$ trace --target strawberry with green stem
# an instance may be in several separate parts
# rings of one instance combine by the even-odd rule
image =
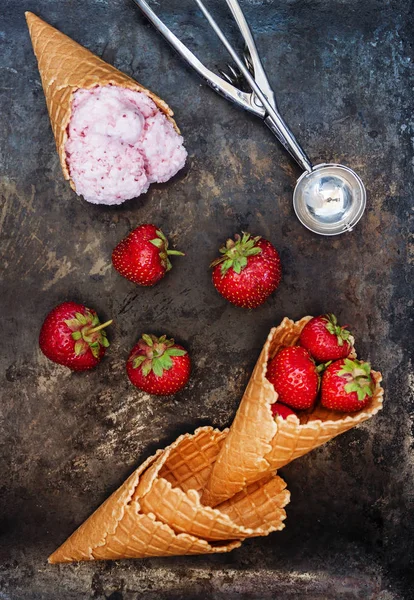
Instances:
[[[175,343],[173,339],[169,339],[164,335],[158,338],[154,335],[143,334],[141,338],[131,351],[126,365],[128,377],[134,386],[148,393],[156,395],[172,395],[182,389],[188,382],[191,370],[191,363],[187,351],[181,346]]]
[[[300,345],[308,350],[317,362],[325,362],[342,358],[348,357],[353,347],[354,339],[351,333],[343,326],[338,325],[336,315],[329,313],[311,319],[302,330],[299,342]]]
[[[183,256],[182,252],[169,249],[169,243],[163,232],[153,224],[142,224],[134,230],[115,247],[112,254],[112,262],[114,267],[122,276],[139,285],[146,286],[152,286],[162,279],[165,275],[173,267],[169,257],[174,255]]]
[[[73,302],[64,302],[53,309],[47,316],[41,328],[39,339],[39,346],[44,355],[54,362],[65,366],[75,371],[80,371],[92,369],[101,361],[109,344],[104,328],[111,324],[112,320],[101,324],[95,311],[83,305]]]
[[[281,277],[281,266],[278,252],[270,242],[259,236],[254,237],[250,234],[243,232],[242,236],[236,234],[233,239],[228,239],[225,245],[219,250],[222,256],[211,262],[213,284],[219,293],[234,305],[246,308],[255,308],[263,304],[271,293],[278,287]]]
[[[370,402],[373,395],[374,387],[374,382],[371,373],[371,365],[367,362],[345,358],[331,363],[326,369],[322,377],[321,392],[321,405],[328,409],[344,412],[354,412],[366,407]]]

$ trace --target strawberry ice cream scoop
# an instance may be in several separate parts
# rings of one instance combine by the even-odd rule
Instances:
[[[173,125],[146,94],[116,86],[108,85],[87,89],[78,89],[73,95],[71,119],[68,128],[68,139],[65,146],[66,156],[70,176],[75,185],[77,193],[91,203],[108,205],[119,204],[146,192],[152,182],[166,182],[184,166],[187,155],[182,138],[175,130]]]

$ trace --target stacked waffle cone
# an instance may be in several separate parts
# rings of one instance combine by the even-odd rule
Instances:
[[[105,501],[89,519],[76,530],[68,540],[49,557],[49,562],[54,563],[101,559],[138,558],[153,556],[204,554],[230,551],[239,546],[242,540],[248,537],[268,535],[272,531],[281,530],[286,516],[284,507],[289,501],[290,495],[283,480],[276,475],[267,476],[220,506],[213,508],[201,504],[200,497],[227,433],[206,427],[198,429],[193,435],[187,434],[179,437],[172,445],[152,456],[137,469],[110,498]]]
[[[286,317],[279,326],[271,330],[252,375],[230,430],[221,431],[208,427],[199,428],[192,434],[181,435],[173,444],[146,460],[48,560],[52,563],[102,559],[139,558],[154,556],[223,553],[238,547],[246,538],[261,536],[283,529],[286,516],[284,508],[291,498],[285,483],[276,473],[278,469],[331,439],[375,415],[382,407],[381,374],[372,370],[375,387],[370,406],[354,414],[337,413],[318,406],[300,416],[291,415],[284,419],[272,416],[271,405],[279,400],[277,394],[266,377],[267,363],[281,348],[297,344],[301,331],[311,317],[306,317],[295,323]]]
[[[94,87],[110,85],[117,86],[146,94],[166,116],[171,121],[177,132],[178,128],[173,118],[173,112],[166,103],[152,92],[65,35],[32,13],[26,11],[26,18],[35,55],[37,59],[51,124],[61,165],[65,179],[70,181],[71,186],[75,191],[75,183],[70,179],[65,148],[68,137],[67,129],[71,118],[73,93],[78,89],[90,89]]]

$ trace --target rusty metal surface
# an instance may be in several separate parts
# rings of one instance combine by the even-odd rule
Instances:
[[[285,116],[315,161],[337,161],[356,169],[368,187],[368,209],[354,233],[330,239],[315,236],[301,226],[292,213],[292,189],[299,172],[263,125],[219,98],[179,61],[128,0],[60,0],[2,0],[0,14],[0,83],[1,371],[0,500],[0,599],[5,600],[241,598],[410,600],[412,592],[413,512],[412,398],[408,373],[412,342],[412,272],[409,239],[413,192],[412,5],[396,1],[318,0],[246,0],[242,2]],[[268,329],[286,315],[293,318],[333,310],[356,331],[358,352],[384,373],[386,400],[383,414],[282,469],[292,495],[285,531],[250,541],[229,555],[59,566],[48,566],[45,559],[144,458],[182,433],[208,423],[221,427],[230,423]],[[164,97],[174,109],[189,152],[188,167],[167,185],[152,186],[147,195],[117,208],[94,207],[77,197],[63,181],[23,13],[28,8]],[[242,227],[271,239],[282,255],[284,277],[280,288],[261,309],[250,312],[231,307],[213,290],[207,267],[221,241]],[[102,365],[90,374],[75,374],[44,359],[37,347],[38,330],[46,312],[65,298],[84,302],[116,322],[109,334],[112,345]],[[130,386],[124,372],[125,359],[142,331],[172,334],[189,348],[195,366],[190,386],[170,401],[144,395]],[[110,254],[115,244],[136,224],[155,221],[187,254],[155,289],[140,289],[118,276],[111,267]],[[176,0],[156,6],[167,22],[212,67],[227,60],[192,4]],[[221,1],[208,3],[229,32],[232,23]]]

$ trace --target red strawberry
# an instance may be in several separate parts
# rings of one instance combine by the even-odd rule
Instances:
[[[272,415],[275,417],[280,416],[284,419],[285,419],[290,415],[296,415],[296,413],[288,407],[283,404],[279,402],[277,402],[271,405]]]
[[[353,337],[347,329],[338,325],[335,315],[331,314],[325,314],[310,320],[303,329],[299,341],[300,345],[307,349],[316,361],[321,362],[326,362],[330,360],[336,360],[347,357],[350,353],[352,349],[354,341]]]
[[[169,256],[174,255],[183,255],[183,253],[175,250],[168,250],[168,241],[160,229],[151,224],[142,224],[134,230],[115,247],[112,254],[112,262],[115,269],[123,276],[129,280],[139,285],[146,286],[151,286],[158,282],[172,267]]]
[[[40,331],[39,344],[41,351],[53,362],[66,366],[75,371],[81,371],[94,368],[101,360],[105,353],[106,349],[109,345],[104,328],[113,322],[111,320],[101,324],[95,311],[75,302],[64,302],[53,309],[47,316]]]
[[[283,348],[270,362],[266,375],[268,380],[272,383],[279,396],[279,400],[283,403],[295,409],[307,409],[313,406],[317,396],[319,385],[319,378],[317,369],[308,351],[302,347],[296,346]]]
[[[337,361],[329,365],[323,374],[321,388],[321,404],[326,408],[343,412],[354,412],[362,409],[369,403],[373,394],[374,384],[371,374],[371,368],[369,363],[357,360],[351,360],[346,358]]]
[[[159,338],[153,335],[144,334],[132,350],[129,356],[126,367],[128,376],[133,385],[146,392],[157,395],[169,395],[174,394],[183,388],[189,380],[191,368],[191,363],[187,352],[182,346],[175,344],[173,339],[167,339],[165,335]]]
[[[225,246],[220,249],[222,256],[211,263],[213,270],[212,277],[213,283],[219,293],[234,305],[247,308],[254,308],[263,304],[269,295],[278,287],[281,277],[281,266],[279,254],[270,242],[258,236],[253,238],[249,233],[243,233],[242,237],[235,235],[235,241],[228,239]]]

